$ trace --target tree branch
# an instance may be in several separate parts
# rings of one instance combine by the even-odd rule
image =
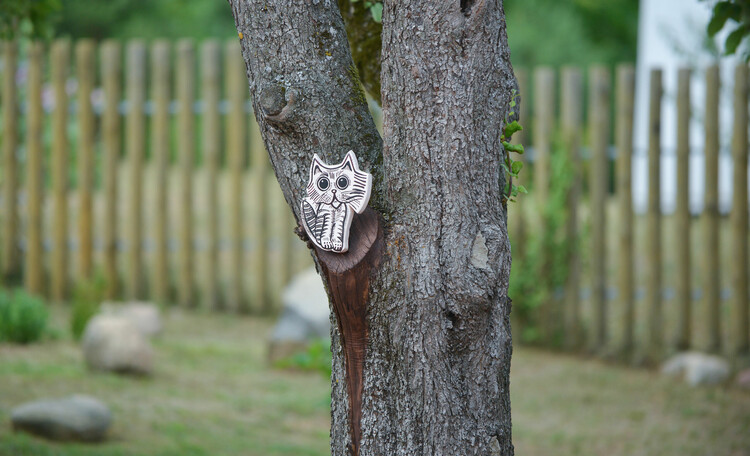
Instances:
[[[382,213],[387,211],[383,204],[382,141],[372,119],[352,56],[338,5],[330,0],[229,0],[241,41],[254,111],[275,173],[287,202],[300,221],[300,201],[305,195],[311,160],[316,152],[326,163],[338,163],[349,150],[355,151],[362,169],[373,174],[373,189],[369,205]],[[350,249],[346,254],[329,254],[315,248],[312,252],[332,303],[337,322],[332,331],[333,370],[332,375],[332,447],[346,443],[350,453],[358,456],[363,371],[367,333],[366,319],[370,277],[379,262],[383,233],[379,215],[370,209],[354,220]],[[334,267],[336,260],[351,261],[350,269],[340,270]]]
[[[382,169],[373,165],[382,161],[382,141],[375,127],[352,59],[343,21],[337,6],[328,0],[314,0],[303,2],[292,0],[229,0],[241,40],[243,57],[246,63],[252,102],[261,133],[278,180],[287,201],[299,219],[299,203],[306,185],[310,160],[315,152],[329,163],[339,162],[348,150],[354,150],[365,170],[369,170],[374,176],[373,207],[383,210],[379,190],[382,186]]]

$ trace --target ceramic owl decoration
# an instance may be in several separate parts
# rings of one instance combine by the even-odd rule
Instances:
[[[317,154],[314,155],[310,169],[309,179],[306,191],[307,196],[301,202],[302,223],[309,237],[317,247],[323,250],[339,253],[348,252],[349,232],[354,213],[362,213],[369,202],[372,185],[372,175],[359,169],[358,161],[353,151],[349,151],[341,163],[333,166],[323,163]]]

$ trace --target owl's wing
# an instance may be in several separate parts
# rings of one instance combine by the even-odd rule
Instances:
[[[318,242],[320,237],[316,226],[316,213],[314,207],[306,200],[308,199],[303,199],[301,203],[302,216],[303,225],[309,237],[313,239]]]

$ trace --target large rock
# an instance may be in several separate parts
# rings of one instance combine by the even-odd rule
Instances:
[[[692,386],[707,385],[717,385],[726,382],[730,375],[730,366],[728,362],[720,357],[697,352],[686,352],[674,356],[665,362],[662,367],[662,373],[666,375],[678,377],[684,377],[685,381]]]
[[[154,304],[147,302],[134,301],[134,302],[119,303],[115,302],[103,302],[101,308],[101,313],[111,315],[115,315],[124,317],[128,319],[145,335],[150,338],[158,335],[162,332],[163,326],[159,308]]]
[[[111,371],[121,373],[149,374],[152,370],[153,352],[151,345],[146,336],[133,324],[129,318],[117,315],[99,314],[92,318],[86,326],[82,339],[82,346],[85,359],[89,367],[96,370]]]
[[[285,289],[282,296],[283,306],[283,312],[271,334],[269,356],[272,361],[288,356],[293,353],[305,348],[310,341],[330,337],[330,326],[328,298],[320,278],[313,267],[296,275]]]
[[[11,412],[11,421],[14,430],[27,432],[54,440],[76,440],[90,442],[95,442],[104,440],[112,421],[111,413],[106,405],[94,398],[83,395],[76,395],[61,399],[52,399],[35,401],[20,405]]]

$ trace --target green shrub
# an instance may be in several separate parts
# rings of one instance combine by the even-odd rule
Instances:
[[[539,217],[527,230],[522,251],[524,255],[514,255],[510,280],[509,295],[513,300],[513,313],[521,328],[520,341],[524,343],[540,343],[544,337],[554,345],[559,345],[562,336],[559,332],[543,335],[543,326],[539,312],[543,306],[560,306],[560,301],[554,298],[555,291],[563,288],[567,280],[571,255],[578,255],[579,239],[566,239],[566,227],[569,217],[567,200],[572,184],[572,166],[569,160],[569,154],[563,143],[559,139],[554,142],[550,157],[550,184],[547,201],[538,213]],[[561,316],[561,308],[551,308],[554,315]]]
[[[107,281],[100,275],[94,276],[94,278],[80,282],[74,287],[72,303],[71,320],[70,322],[72,335],[76,340],[80,339],[88,322],[99,310],[102,301],[105,299],[107,290]]]
[[[273,365],[278,368],[288,368],[309,371],[317,371],[330,379],[332,367],[332,355],[329,341],[325,339],[321,339],[311,343],[306,350],[276,361]]]
[[[39,340],[45,332],[48,318],[48,311],[43,300],[22,290],[16,290],[12,292],[0,289],[0,341],[26,344]]]

